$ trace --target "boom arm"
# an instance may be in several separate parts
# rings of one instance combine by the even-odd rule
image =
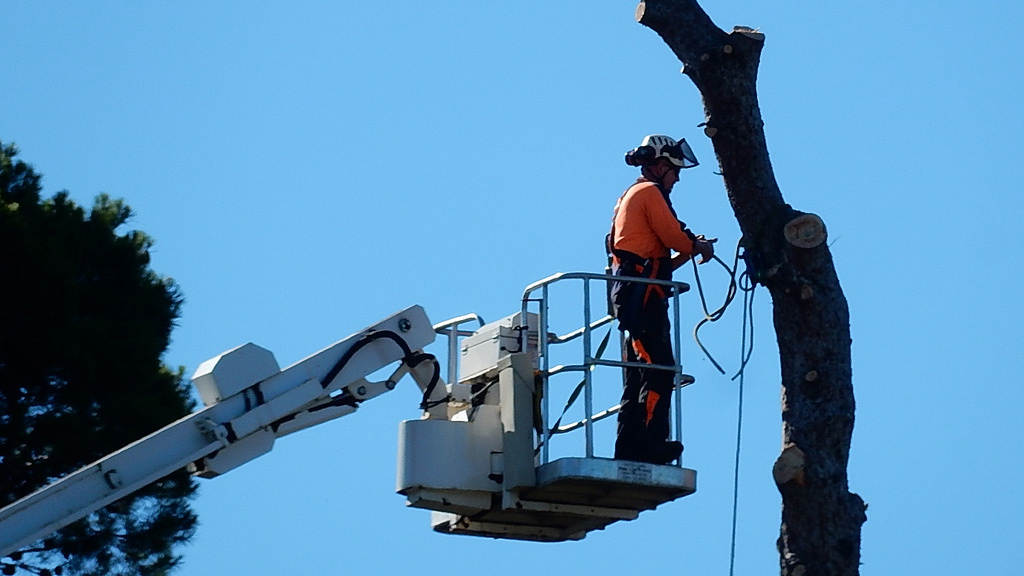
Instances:
[[[428,410],[448,393],[432,356],[420,352],[436,335],[422,307],[412,306],[281,371],[269,351],[248,343],[201,364],[193,379],[206,407],[3,508],[0,512],[0,557],[11,553],[185,466],[201,477],[212,478],[270,451],[275,438],[354,412],[361,402],[391,390],[403,375],[410,371],[424,393],[424,408]],[[399,360],[403,364],[384,382],[370,382],[364,377]]]

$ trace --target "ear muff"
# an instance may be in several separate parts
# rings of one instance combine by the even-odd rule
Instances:
[[[625,155],[625,161],[627,165],[634,166],[645,166],[651,164],[656,158],[656,151],[653,146],[644,145],[629,151]]]

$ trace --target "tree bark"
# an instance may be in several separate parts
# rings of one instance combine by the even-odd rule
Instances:
[[[847,466],[854,422],[854,403],[848,306],[840,286],[828,245],[825,225],[816,215],[799,212],[784,202],[770,163],[756,91],[756,77],[765,36],[753,30],[739,27],[728,34],[716,26],[695,0],[647,0],[638,4],[636,20],[659,34],[684,65],[683,72],[692,80],[702,95],[705,109],[705,134],[711,138],[730,202],[744,238],[744,248],[752,266],[752,278],[767,287],[772,297],[774,322],[780,354],[782,394],[783,448],[772,472],[782,497],[782,521],[778,546],[782,576],[855,575],[859,573],[861,527],[866,518],[864,501],[848,489]]]

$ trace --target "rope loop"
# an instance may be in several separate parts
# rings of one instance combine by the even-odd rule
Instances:
[[[726,372],[705,347],[699,337],[699,331],[702,326],[720,320],[738,292],[743,292],[743,313],[740,356],[740,365],[736,373],[730,380],[734,381],[739,379],[736,442],[734,466],[734,476],[729,575],[733,576],[735,565],[740,461],[741,453],[744,380],[745,369],[752,355],[754,339],[753,306],[755,290],[759,280],[759,273],[753,265],[753,253],[742,237],[738,242],[731,267],[716,256],[712,257],[726,270],[729,276],[729,284],[723,304],[713,312],[709,311],[696,261],[692,260],[695,279],[700,297],[704,317],[694,327],[693,336],[698,346],[719,372],[724,375]],[[746,271],[738,274],[738,265],[741,257],[746,265]]]

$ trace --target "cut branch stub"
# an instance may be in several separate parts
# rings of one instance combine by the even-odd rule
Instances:
[[[811,214],[803,214],[787,223],[784,229],[784,235],[788,242],[794,246],[807,249],[816,247],[824,243],[827,237],[826,229],[824,223],[817,215]]]
[[[776,483],[780,489],[788,483],[793,482],[802,487],[805,481],[804,475],[805,459],[805,453],[794,444],[790,444],[785,447],[773,466],[773,476]]]
[[[764,43],[765,35],[759,31],[761,30],[745,26],[734,26],[733,31],[734,34],[741,34],[756,41]]]

